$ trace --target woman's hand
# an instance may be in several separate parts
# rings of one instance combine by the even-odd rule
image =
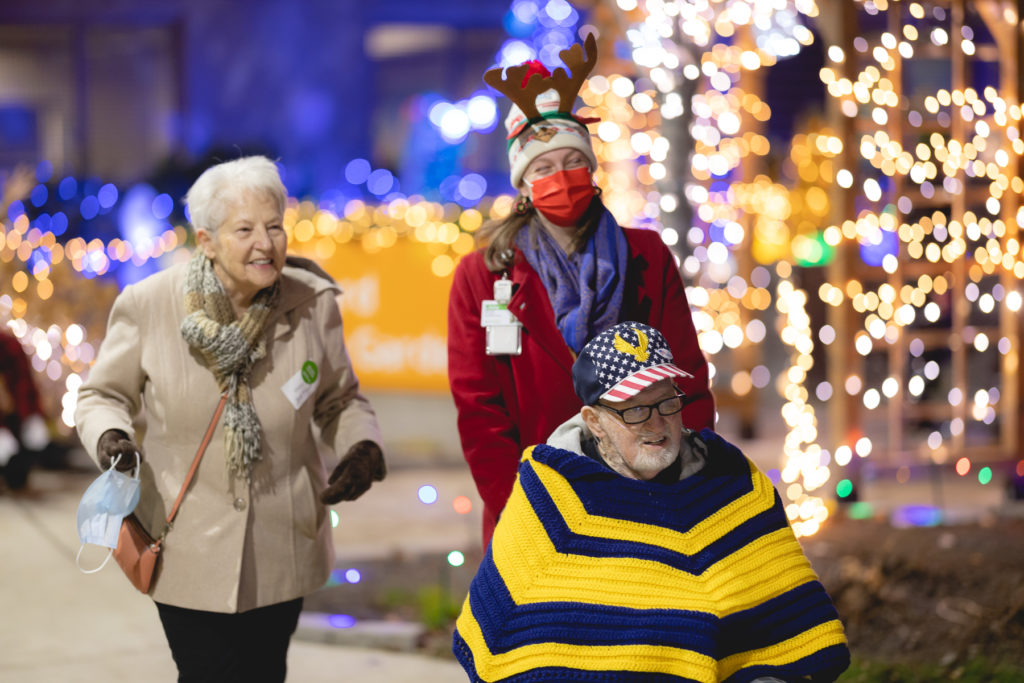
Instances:
[[[113,460],[120,454],[120,458],[115,465],[118,471],[127,471],[133,469],[136,465],[137,459],[140,464],[143,459],[137,445],[122,431],[118,429],[107,429],[100,437],[98,441],[97,452],[99,463],[103,469],[109,469]]]
[[[373,481],[381,481],[387,473],[381,449],[376,443],[365,439],[353,445],[345,455],[330,476],[327,487],[320,493],[320,499],[323,504],[328,505],[344,501],[350,501],[358,498],[369,489]]]

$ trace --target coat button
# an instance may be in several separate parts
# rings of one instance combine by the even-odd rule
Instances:
[[[519,307],[519,310],[524,310],[526,306],[526,302],[522,302]]]
[[[246,507],[246,500],[241,497],[234,499],[233,506],[236,511],[243,511]]]

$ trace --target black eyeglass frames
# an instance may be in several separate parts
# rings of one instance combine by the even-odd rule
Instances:
[[[635,406],[622,410],[617,409],[600,402],[597,405],[617,414],[625,424],[638,424],[647,421],[651,416],[653,408],[657,410],[660,415],[667,416],[679,413],[685,405],[685,394],[677,394],[650,405],[643,405]]]

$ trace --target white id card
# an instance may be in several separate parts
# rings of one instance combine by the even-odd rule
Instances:
[[[521,324],[508,309],[507,303],[496,300],[483,300],[481,307],[481,325],[486,329],[486,355],[521,355]]]
[[[508,309],[507,302],[502,302],[494,300],[483,300],[481,307],[481,326],[488,327],[495,325],[502,325],[519,324],[513,314]]]
[[[312,361],[306,361],[300,370],[294,375],[282,386],[282,390],[286,397],[297,411],[313,393],[319,384],[319,369],[316,363]]]
[[[521,355],[521,324],[516,322],[508,325],[493,325],[486,327],[486,355]]]

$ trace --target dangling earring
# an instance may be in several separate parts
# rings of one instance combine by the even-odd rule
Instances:
[[[515,254],[514,250],[512,248],[508,248],[500,252],[498,256],[498,261],[505,265],[506,268],[511,267],[513,263]]]
[[[532,203],[529,197],[525,195],[519,195],[514,206],[514,210],[515,214],[521,216],[526,214],[532,207]]]

